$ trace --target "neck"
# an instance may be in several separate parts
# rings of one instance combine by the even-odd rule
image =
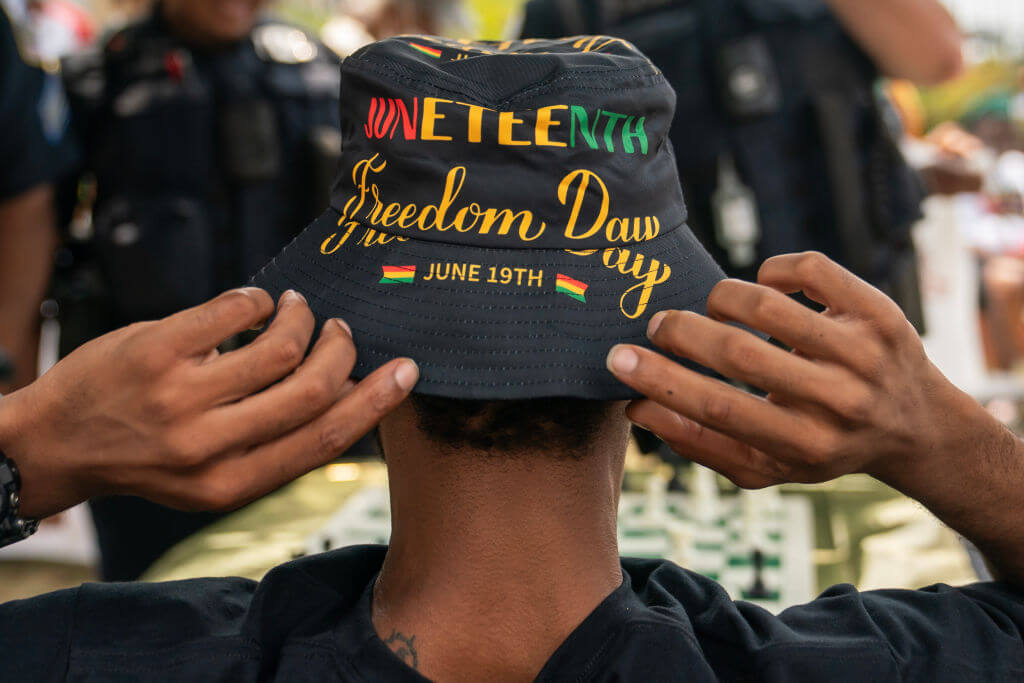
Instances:
[[[388,459],[393,519],[391,545],[374,592],[373,619],[378,634],[397,652],[399,643],[413,639],[420,671],[437,681],[472,675],[497,680],[532,680],[561,643],[622,581],[616,538],[616,516],[626,438],[624,432],[616,444],[578,460],[556,460],[541,452],[518,457],[481,454],[424,453],[408,448]]]

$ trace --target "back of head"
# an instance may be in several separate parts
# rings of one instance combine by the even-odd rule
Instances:
[[[410,400],[416,415],[418,428],[441,452],[466,452],[497,457],[529,457],[541,455],[553,459],[581,459],[591,452],[595,441],[602,435],[601,425],[611,418],[616,403],[604,401],[558,398],[496,401],[453,399],[415,394]]]

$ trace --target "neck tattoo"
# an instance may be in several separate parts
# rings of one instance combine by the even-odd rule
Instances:
[[[408,636],[394,629],[392,633],[384,642],[392,651],[404,663],[415,670],[418,670],[418,655],[415,646],[416,635]]]

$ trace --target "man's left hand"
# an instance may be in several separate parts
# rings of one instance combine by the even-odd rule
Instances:
[[[765,399],[692,371],[652,351],[632,346],[615,347],[608,364],[619,379],[648,397],[629,406],[629,418],[660,436],[679,453],[718,471],[743,488],[759,488],[786,482],[819,483],[848,473],[865,472],[894,485],[913,488],[908,477],[949,464],[980,439],[1004,434],[974,401],[954,387],[928,359],[919,338],[897,305],[876,289],[817,252],[771,258],[760,271],[759,285],[730,279],[719,284],[709,297],[707,317],[687,312],[664,312],[652,318],[649,333],[654,345],[766,392]],[[828,308],[822,315],[811,310],[786,295],[799,290]],[[795,350],[788,352],[730,323],[738,323],[767,333]]]

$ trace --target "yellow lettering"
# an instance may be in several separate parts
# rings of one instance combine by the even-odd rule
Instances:
[[[634,319],[641,317],[648,307],[654,287],[667,281],[671,275],[671,267],[655,259],[651,259],[645,273],[643,269],[645,258],[642,254],[637,254],[634,258],[629,250],[618,248],[611,248],[604,251],[603,260],[606,267],[617,270],[624,275],[630,275],[641,282],[626,290],[620,299],[620,310],[627,318]],[[628,308],[628,298],[635,293],[639,294],[636,302],[632,309]]]
[[[361,246],[365,247],[384,246],[395,240],[397,236],[381,232],[369,227],[357,243]]]
[[[479,219],[482,214],[482,210],[478,204],[474,202],[458,211],[453,222],[453,225],[457,232],[463,233],[468,232],[474,228]],[[466,226],[465,222],[468,213],[473,213],[473,221]]]
[[[381,224],[387,227],[389,227],[394,224],[397,218],[400,214],[403,208],[400,203],[390,203],[384,210],[380,220]]]
[[[565,230],[565,236],[570,239],[587,239],[597,234],[603,226],[609,211],[609,197],[607,188],[599,176],[591,171],[583,169],[579,169],[565,176],[558,187],[558,199],[564,205],[568,205],[568,194],[574,183],[579,179],[576,195],[571,214]],[[601,200],[601,208],[598,216],[590,228],[582,234],[576,234],[576,228],[591,177],[599,184],[602,195]]]
[[[345,244],[355,228],[359,224],[354,221],[349,221],[347,228],[342,237],[338,238],[337,244],[333,248],[329,248],[330,242],[337,237],[337,233],[331,234],[322,244],[320,250],[323,255],[330,255],[336,252]],[[340,225],[342,221],[339,221],[339,227]]]
[[[371,172],[375,174],[379,173],[386,168],[387,162],[382,160],[376,167],[372,164],[380,157],[377,153],[373,157],[362,160],[353,167],[353,184],[360,190],[359,194],[350,198],[346,204],[342,213],[342,220],[356,217],[363,206],[368,189],[367,182],[367,175]]]
[[[480,228],[480,234],[489,234],[492,227],[500,218],[501,222],[497,235],[508,235],[512,227],[513,222],[519,219],[519,232],[521,239],[524,233],[528,233],[529,228],[532,222],[533,216],[532,212],[528,210],[524,210],[519,212],[514,212],[510,209],[497,210],[492,208],[485,211],[483,215],[483,222]],[[536,239],[538,235],[530,239]]]
[[[405,229],[410,227],[417,211],[417,206],[414,204],[407,204],[399,216],[398,223],[399,227]]]
[[[514,125],[522,125],[524,120],[515,118],[515,113],[510,111],[503,111],[499,113],[499,133],[498,138],[499,144],[509,146],[529,146],[533,143],[527,141],[512,139],[512,130]]]
[[[418,228],[423,231],[434,229],[445,232],[455,224],[445,224],[445,215],[455,201],[461,191],[466,175],[466,167],[460,166],[451,169],[447,176],[443,195],[439,205],[426,205],[417,220]],[[428,220],[428,216],[432,213],[433,221]]]
[[[438,103],[453,103],[449,100],[428,97],[424,99],[424,106],[421,139],[429,141],[452,141],[452,136],[440,136],[435,133],[435,126],[436,122],[445,118],[443,114],[437,113],[436,108]]]
[[[650,217],[645,217],[645,229],[644,240],[647,241],[652,240],[660,234],[660,221],[655,215]]]
[[[482,121],[485,108],[483,106],[461,103],[469,109],[468,119],[467,136],[468,143],[480,143],[482,140]]]
[[[549,130],[554,127],[559,127],[561,123],[552,119],[552,111],[559,109],[567,110],[569,105],[555,105],[544,107],[537,110],[536,137],[536,145],[541,146],[566,147],[567,144],[563,142],[551,141],[549,135]]]

